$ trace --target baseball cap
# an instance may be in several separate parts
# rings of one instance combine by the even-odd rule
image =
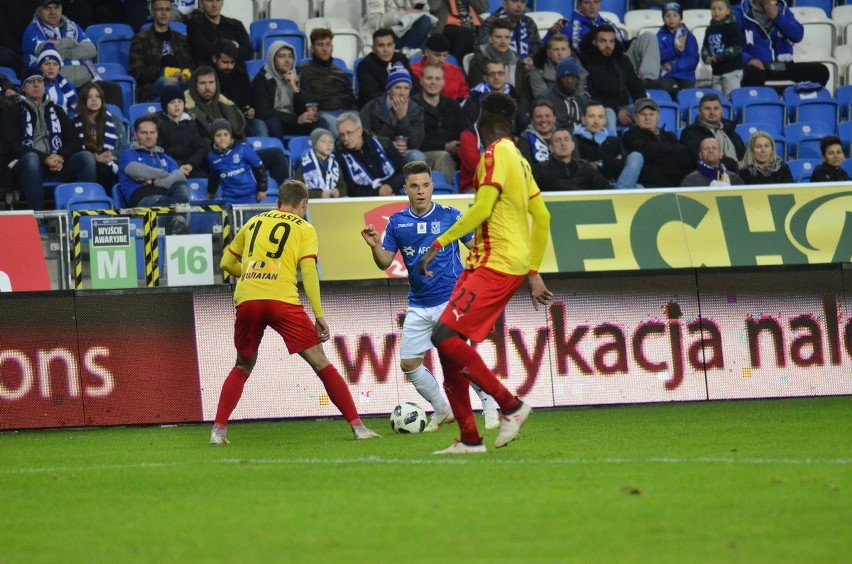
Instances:
[[[39,9],[40,8],[45,8],[49,6],[54,4],[62,6],[60,0],[44,0],[38,4]]]
[[[635,101],[634,106],[634,112],[638,113],[639,112],[645,109],[650,108],[656,111],[659,111],[659,107],[656,101],[650,98],[641,98]]]

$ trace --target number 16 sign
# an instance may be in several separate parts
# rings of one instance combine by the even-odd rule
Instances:
[[[208,234],[201,235],[179,235],[166,237],[167,261],[167,286],[186,286],[209,285],[214,284],[212,242],[212,237]]]

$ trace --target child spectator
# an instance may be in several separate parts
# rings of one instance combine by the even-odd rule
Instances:
[[[695,37],[682,22],[682,9],[679,3],[670,2],[664,5],[663,14],[664,25],[657,32],[660,53],[661,67],[659,82],[662,88],[667,91],[675,100],[677,91],[695,86],[695,71],[699,61],[698,45]]]
[[[293,178],[304,182],[308,189],[310,198],[338,198],[346,195],[346,185],[337,162],[332,154],[334,146],[334,138],[330,131],[318,127],[311,134],[311,147],[302,154],[298,168]]]
[[[62,67],[62,57],[52,44],[46,44],[38,57],[38,64],[44,76],[45,90],[48,98],[65,110],[66,114],[73,119],[76,115],[78,95],[75,86],[59,74]]]
[[[740,87],[743,74],[743,35],[736,18],[731,11],[729,0],[711,0],[711,21],[707,30],[702,48],[702,57],[705,63],[712,67],[712,86],[722,91],[727,98],[731,91]]]
[[[79,106],[79,112],[75,119],[76,125],[85,149],[93,153],[96,161],[96,172],[97,182],[108,190],[118,182],[118,159],[122,151],[127,148],[128,144],[125,140],[125,130],[121,119],[114,115],[106,109],[105,96],[103,91],[96,81],[82,85],[79,93],[82,101]]]
[[[185,104],[184,89],[179,85],[175,84],[162,89],[160,101],[163,114],[158,124],[158,134],[159,144],[165,152],[177,161],[187,178],[202,178],[208,176],[205,167],[205,158],[210,149],[210,143],[202,136],[195,118],[189,113],[185,111]]]
[[[263,201],[266,197],[268,179],[265,167],[259,157],[251,147],[243,143],[234,145],[232,128],[228,120],[219,118],[211,123],[211,133],[213,137],[213,149],[208,156],[209,181],[208,186],[208,197],[212,199],[216,197],[217,190],[221,187],[221,196],[227,204],[249,204]]]

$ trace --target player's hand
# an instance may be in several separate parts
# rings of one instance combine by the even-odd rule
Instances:
[[[539,273],[528,275],[528,282],[530,290],[531,299],[535,309],[538,310],[540,304],[545,305],[552,299],[553,295],[546,287]]]
[[[427,251],[424,253],[419,262],[418,265],[419,272],[427,277],[431,278],[433,275],[433,273],[427,269],[429,264],[435,258],[440,250],[434,247],[429,247]]]
[[[323,317],[317,317],[316,320],[315,325],[317,332],[319,338],[321,342],[325,342],[329,340],[330,336],[330,331],[328,326]]]
[[[361,234],[364,239],[371,248],[377,248],[380,244],[380,240],[378,232],[371,223],[361,230]]]

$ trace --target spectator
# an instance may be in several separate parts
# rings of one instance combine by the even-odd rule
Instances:
[[[481,70],[484,80],[471,88],[468,97],[462,106],[466,122],[470,127],[478,120],[482,98],[491,91],[497,91],[509,95],[518,103],[520,97],[516,90],[506,80],[506,72],[504,64],[499,60],[489,60],[484,62]],[[522,131],[526,126],[525,120],[518,114],[516,120],[516,131]]]
[[[850,178],[846,171],[841,166],[845,158],[842,141],[839,137],[832,135],[823,138],[820,143],[820,147],[823,159],[823,163],[814,168],[810,182],[849,182]]]
[[[127,147],[125,128],[120,118],[114,115],[106,109],[105,96],[98,83],[89,83],[80,88],[80,98],[79,111],[75,121],[76,128],[82,140],[84,149],[92,153],[95,157],[96,175],[97,182],[108,190],[118,181],[118,160],[120,155]]]
[[[728,97],[731,91],[740,87],[743,76],[743,35],[736,17],[732,13],[728,0],[712,0],[711,5],[711,22],[706,31],[702,49],[702,56],[705,63],[712,67],[712,87],[722,91]]]
[[[578,92],[585,92],[585,75],[587,74],[573,54],[567,37],[560,32],[551,36],[547,44],[546,52],[541,65],[533,68],[528,77],[532,98],[539,98],[557,82],[556,69],[559,63],[566,58],[572,58],[581,67],[580,81]]]
[[[252,85],[253,100],[257,118],[264,121],[269,136],[279,138],[285,135],[308,135],[316,126],[317,118],[317,107],[310,93],[301,82],[295,68],[295,50],[291,45],[283,41],[273,41],[267,49],[265,65],[253,80]]]
[[[541,48],[543,44],[536,24],[529,16],[525,15],[526,7],[526,0],[503,0],[503,5],[490,15],[483,23],[479,31],[478,42],[480,46],[487,44],[491,35],[491,30],[497,20],[506,20],[510,25],[511,34],[509,42],[509,49],[516,54],[524,75],[530,72],[534,66],[532,58]]]
[[[202,136],[212,143],[211,125],[214,120],[220,118],[226,119],[230,122],[233,136],[237,141],[242,142],[246,141],[245,120],[243,113],[229,100],[220,94],[217,76],[214,69],[208,66],[203,66],[198,68],[190,81],[186,110],[196,118]],[[286,157],[280,149],[274,148],[268,148],[257,151],[275,181],[281,184],[287,179],[289,172],[286,162]]]
[[[489,11],[489,2],[485,0],[430,0],[430,6],[431,12],[438,20],[434,29],[434,33],[442,33],[447,39],[449,43],[448,51],[455,57],[457,61],[462,61],[464,56],[474,51],[474,47],[481,22],[479,15]],[[447,80],[449,81],[449,74],[445,72]]]
[[[63,7],[59,0],[45,0],[39,4],[32,22],[26,29],[23,36],[23,48],[26,65],[37,65],[40,52],[49,44],[60,54],[65,68],[64,77],[73,85],[78,88],[86,83],[100,78],[93,63],[97,55],[97,49],[82,27],[63,16]],[[107,81],[101,81],[100,85],[104,91],[109,102],[120,106],[124,105],[120,85]]]
[[[336,118],[345,112],[356,109],[356,102],[352,87],[345,71],[333,64],[333,34],[330,29],[316,28],[310,32],[311,52],[312,56],[310,60],[298,67],[302,83],[306,85],[315,97],[318,104],[319,118],[318,125],[333,132],[337,131]]]
[[[531,165],[549,160],[551,157],[549,147],[549,140],[557,125],[557,120],[553,104],[547,100],[539,100],[533,103],[531,114],[531,123],[521,135],[518,143],[518,147],[521,153]]]
[[[622,45],[618,40],[615,28],[609,25],[602,25],[585,35],[579,49],[581,60],[587,72],[586,90],[588,97],[601,101],[607,110],[607,128],[615,132],[618,125],[629,125],[633,123],[633,118],[629,108],[629,96],[636,100],[646,96],[645,88],[629,59],[623,54]],[[583,2],[596,1],[600,0],[583,0]]]
[[[753,86],[764,85],[766,81],[789,80],[796,82],[817,82],[824,87],[830,78],[828,69],[820,63],[793,63],[793,44],[800,42],[804,35],[804,28],[783,0],[743,0],[733,8],[733,12],[746,39],[743,49],[744,68],[742,86]]]
[[[185,176],[174,159],[164,152],[158,144],[157,122],[159,118],[154,114],[148,114],[138,118],[134,124],[135,140],[119,159],[119,188],[128,204],[133,207],[156,207],[189,203],[189,191]],[[172,223],[172,233],[187,232],[185,218],[176,217]]]
[[[294,179],[304,182],[308,189],[310,198],[338,198],[346,196],[346,184],[340,170],[340,166],[333,154],[335,140],[333,135],[328,130],[317,128],[311,134],[311,147],[302,154]]]
[[[237,63],[239,52],[237,48],[231,41],[221,40],[215,47],[212,57],[212,65],[216,72],[218,78],[221,94],[228,98],[242,111],[246,124],[246,136],[269,136],[266,125],[263,120],[257,119],[255,109],[252,105],[252,91],[251,82],[244,65],[240,67]]]
[[[580,123],[583,109],[585,102],[585,98],[579,89],[581,68],[573,58],[567,57],[558,64],[555,75],[558,80],[540,98],[550,102],[555,113],[557,127],[572,129]]]
[[[457,65],[452,63],[447,60],[449,54],[450,44],[446,37],[440,34],[433,34],[427,39],[424,57],[410,65],[412,73],[419,81],[422,76],[422,71],[425,66],[437,65],[443,68],[444,90],[440,93],[457,101],[462,101],[468,96],[469,88],[462,69]]]
[[[214,199],[221,187],[221,196],[227,204],[251,204],[262,202],[266,197],[268,181],[266,170],[259,157],[252,148],[244,143],[235,144],[230,123],[226,119],[218,118],[212,123],[211,130],[213,137],[213,149],[208,155],[209,179],[207,189],[209,199]]]
[[[610,188],[609,182],[586,161],[572,158],[575,147],[572,134],[565,128],[557,128],[553,133],[550,139],[550,146],[551,158],[546,161],[534,164],[532,168],[533,175],[541,191],[601,190]]]
[[[406,162],[425,161],[426,157],[420,150],[425,135],[423,117],[424,112],[421,106],[411,101],[411,76],[403,66],[393,67],[387,78],[384,95],[371,101],[360,112],[362,123],[373,135],[393,140],[393,145],[405,158]]]
[[[702,140],[711,137],[716,138],[722,149],[723,156],[722,161],[728,170],[736,172],[739,168],[739,164],[745,154],[745,145],[735,128],[737,123],[723,118],[723,109],[721,101],[718,95],[711,93],[703,96],[699,103],[698,113],[694,122],[683,130],[680,137],[681,142],[689,149],[690,157],[694,162],[698,159],[699,147]]]
[[[634,105],[636,124],[623,134],[623,144],[627,152],[638,152],[643,155],[644,161],[639,181],[645,187],[673,187],[680,186],[683,177],[693,169],[694,163],[691,159],[687,148],[679,142],[673,133],[659,128],[659,106],[652,98],[639,98]]]
[[[756,131],[750,138],[744,158],[744,166],[739,170],[739,174],[746,184],[752,185],[761,184],[772,184],[793,183],[794,179],[788,165],[777,155],[775,142],[771,135],[764,131]]]
[[[442,94],[444,88],[444,72],[450,65],[433,64],[422,68],[421,91],[412,98],[423,108],[424,138],[421,148],[426,157],[426,161],[432,170],[442,173],[448,179],[452,178],[457,168],[456,159],[459,153],[459,141],[464,125],[464,116],[460,105],[452,98]]]
[[[397,49],[410,56],[421,53],[431,29],[437,20],[434,16],[430,15],[427,0],[366,0],[364,16],[360,24],[360,28],[364,43],[368,43],[374,31],[383,28],[390,28],[393,32]]]
[[[0,121],[0,145],[11,162],[11,186],[25,195],[29,208],[35,210],[44,210],[45,192],[43,185],[45,181],[78,182],[96,182],[96,168],[94,156],[83,149],[79,134],[73,122],[61,108],[46,97],[43,76],[38,67],[28,67],[21,73],[22,95],[15,105],[5,108]]]
[[[635,151],[625,155],[621,139],[612,132],[605,129],[606,119],[604,106],[599,102],[592,100],[587,103],[583,114],[582,123],[575,127],[574,136],[578,156],[586,161],[606,178],[614,188],[623,189],[642,188],[638,181],[644,163],[644,159],[641,153]]]
[[[141,102],[158,98],[164,87],[180,83],[184,89],[187,87],[193,63],[188,41],[186,36],[170,29],[168,25],[174,12],[171,0],[152,0],[150,7],[151,15],[153,19],[151,27],[136,34],[131,41],[129,72],[137,82],[137,97]]]
[[[468,192],[473,186],[473,180],[476,168],[484,150],[479,132],[476,124],[472,125],[460,134],[459,153],[459,184],[461,192]]]
[[[385,94],[386,79],[392,68],[401,65],[411,74],[411,69],[408,58],[402,53],[395,51],[394,32],[387,28],[381,28],[374,32],[372,38],[372,51],[361,60],[356,69],[358,84],[358,107],[362,108],[369,102]]]
[[[250,38],[244,26],[239,20],[223,16],[221,12],[224,5],[224,0],[198,0],[199,9],[193,13],[187,22],[187,36],[193,58],[198,65],[206,65],[210,63],[214,54],[214,50],[221,40],[226,40],[237,46],[238,52],[235,63],[238,69],[245,71],[245,62],[253,58],[253,52]]]
[[[675,99],[677,92],[683,89],[695,87],[695,71],[699,61],[698,45],[695,37],[682,21],[682,7],[676,2],[667,2],[663,9],[663,15],[664,25],[657,31],[657,37],[660,54],[661,67],[659,85]]]
[[[659,87],[657,80],[661,69],[659,46],[657,39],[653,34],[640,34],[632,40],[628,40],[621,32],[615,23],[601,16],[600,12],[601,0],[578,0],[570,22],[566,20],[561,20],[552,26],[547,34],[563,32],[568,37],[574,50],[579,51],[586,36],[600,26],[609,26],[615,35],[623,53],[625,53],[643,81],[646,88],[654,88]],[[547,42],[550,37],[546,36],[543,41]]]
[[[45,89],[48,98],[63,109],[72,120],[76,116],[78,96],[77,90],[60,73],[62,66],[62,60],[60,55],[50,43],[45,43],[38,57],[38,65],[44,77]]]
[[[511,48],[511,36],[514,28],[508,20],[498,19],[490,26],[490,33],[486,43],[477,47],[471,60],[468,71],[468,84],[473,87],[483,81],[483,73],[482,69],[485,63],[492,60],[498,60],[502,62],[505,68],[505,81],[517,90],[524,82],[527,72],[517,55]]]
[[[210,144],[201,134],[197,121],[190,113],[186,112],[185,91],[178,85],[173,85],[163,89],[160,99],[160,103],[163,111],[158,122],[158,143],[164,150],[168,154],[178,162],[179,167],[187,178],[204,178],[208,176],[206,169],[206,156],[210,148]]]
[[[389,196],[400,193],[404,184],[403,171],[404,161],[399,151],[386,139],[374,136],[363,129],[360,117],[356,112],[345,112],[337,118],[338,138],[335,155],[339,165],[344,174],[348,196],[353,197],[376,196]]]
[[[744,181],[734,171],[729,171],[721,160],[721,147],[715,138],[710,137],[701,141],[699,147],[699,154],[697,164],[697,170],[687,175],[681,182],[681,186],[691,187],[710,186],[720,186],[743,185]]]

